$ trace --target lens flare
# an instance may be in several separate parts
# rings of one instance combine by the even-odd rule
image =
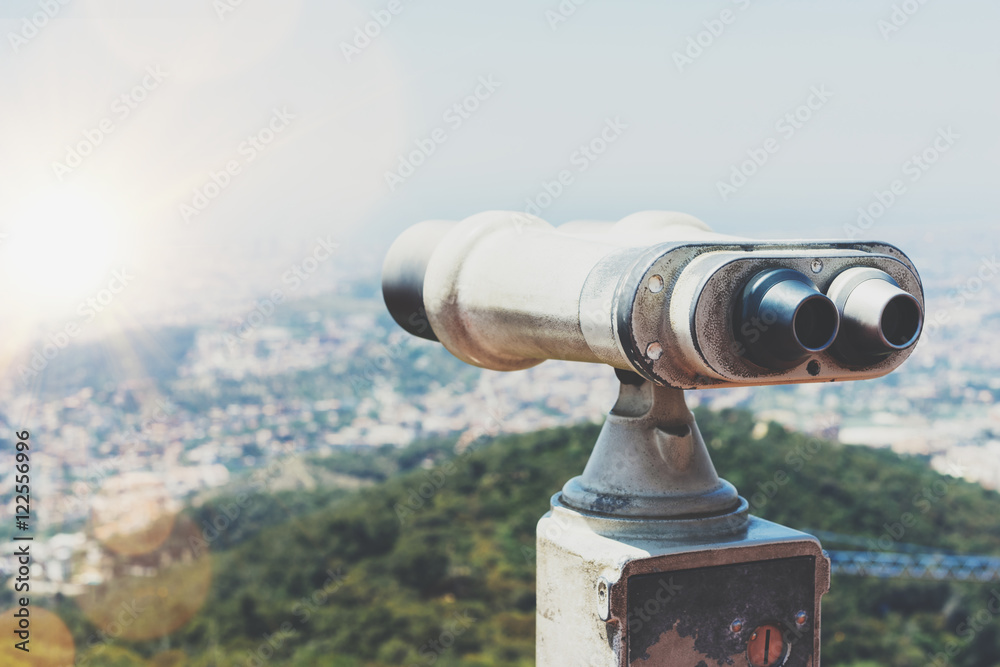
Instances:
[[[36,606],[30,608],[30,633],[27,653],[15,647],[17,627],[17,619],[14,615],[19,609],[9,609],[0,613],[0,633],[5,638],[0,644],[0,665],[7,667],[62,667],[75,664],[76,654],[74,640],[66,625],[57,614]]]
[[[172,533],[159,549],[150,553],[128,556],[108,551],[103,554],[100,576],[101,582],[77,597],[77,602],[89,620],[110,640],[147,640],[166,636],[188,622],[203,605],[211,584],[212,561],[207,542],[194,522],[183,515],[177,518]]]
[[[0,273],[5,274],[5,283],[16,287],[22,301],[35,305],[44,304],[51,312],[73,304],[98,285],[111,269],[118,250],[118,241],[115,216],[96,197],[79,189],[67,187],[44,192],[13,216],[13,224],[7,232],[0,254],[3,258]]]
[[[91,517],[91,528],[93,535],[106,547],[117,554],[132,556],[149,553],[159,548],[170,535],[174,527],[176,515],[180,508],[179,504],[171,498],[164,482],[152,473],[128,473],[108,479],[92,502]]]

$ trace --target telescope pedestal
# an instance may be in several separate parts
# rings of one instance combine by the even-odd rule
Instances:
[[[623,387],[582,476],[570,480],[552,500],[552,508],[537,526],[537,667],[710,667],[747,664],[757,667],[819,667],[820,597],[829,589],[829,561],[814,537],[749,515],[748,504],[727,481],[719,479],[681,391],[654,385],[628,373],[619,373]]]

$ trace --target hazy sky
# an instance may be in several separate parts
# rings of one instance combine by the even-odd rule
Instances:
[[[339,2],[312,0],[3,1],[1,25],[0,254],[9,284],[2,306],[29,309],[62,301],[70,305],[107,283],[114,267],[125,265],[150,278],[128,297],[153,302],[171,285],[198,286],[199,276],[229,271],[229,258],[256,253],[280,258],[320,234],[331,234],[345,258],[371,257],[404,227],[427,218],[460,218],[490,208],[525,209],[528,199],[544,202],[542,217],[556,223],[579,218],[616,219],[640,209],[675,209],[695,214],[721,231],[752,236],[777,233],[807,237],[836,237],[898,179],[900,193],[866,235],[904,244],[918,227],[923,240],[950,242],[955,224],[996,225],[1000,166],[999,5],[988,2],[718,2],[698,3],[597,0],[466,2],[435,0]],[[399,162],[420,145],[435,148],[411,174]],[[567,169],[570,183],[549,200],[544,185]],[[731,175],[756,154],[745,181]],[[919,166],[910,160],[927,150],[935,162]],[[32,295],[17,305],[11,292]],[[366,25],[375,38],[357,38]],[[580,151],[591,142],[600,155]]]

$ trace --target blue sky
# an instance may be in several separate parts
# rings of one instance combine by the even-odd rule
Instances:
[[[455,3],[411,6],[399,19],[399,30],[387,37],[403,65],[408,87],[410,135],[417,136],[479,73],[493,72],[505,85],[447,147],[383,204],[389,227],[411,209],[417,217],[458,215],[485,207],[520,207],[608,117],[622,117],[630,129],[545,212],[552,221],[589,217],[613,219],[643,208],[674,208],[694,213],[719,229],[754,236],[762,228],[810,236],[838,236],[855,211],[900,177],[903,162],[931,145],[938,129],[950,127],[961,137],[884,215],[879,233],[910,224],[996,219],[999,135],[997,123],[1000,44],[993,37],[1000,8],[982,3],[927,3],[885,40],[878,21],[892,19],[893,2],[791,3],[696,3],[602,2],[591,0],[551,31],[543,12],[559,3],[505,3],[502,10]],[[752,150],[776,134],[775,123],[807,98],[812,87],[822,85],[834,94],[727,202],[720,198],[717,185]],[[679,71],[672,56],[728,9],[732,20],[699,57]]]

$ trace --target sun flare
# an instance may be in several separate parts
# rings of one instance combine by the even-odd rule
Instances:
[[[113,267],[118,248],[115,220],[107,208],[93,196],[79,190],[63,189],[50,191],[27,205],[20,213],[14,216],[0,246],[1,270],[5,275],[5,283],[19,301],[31,304],[37,312],[51,312],[85,296],[99,285]]]

